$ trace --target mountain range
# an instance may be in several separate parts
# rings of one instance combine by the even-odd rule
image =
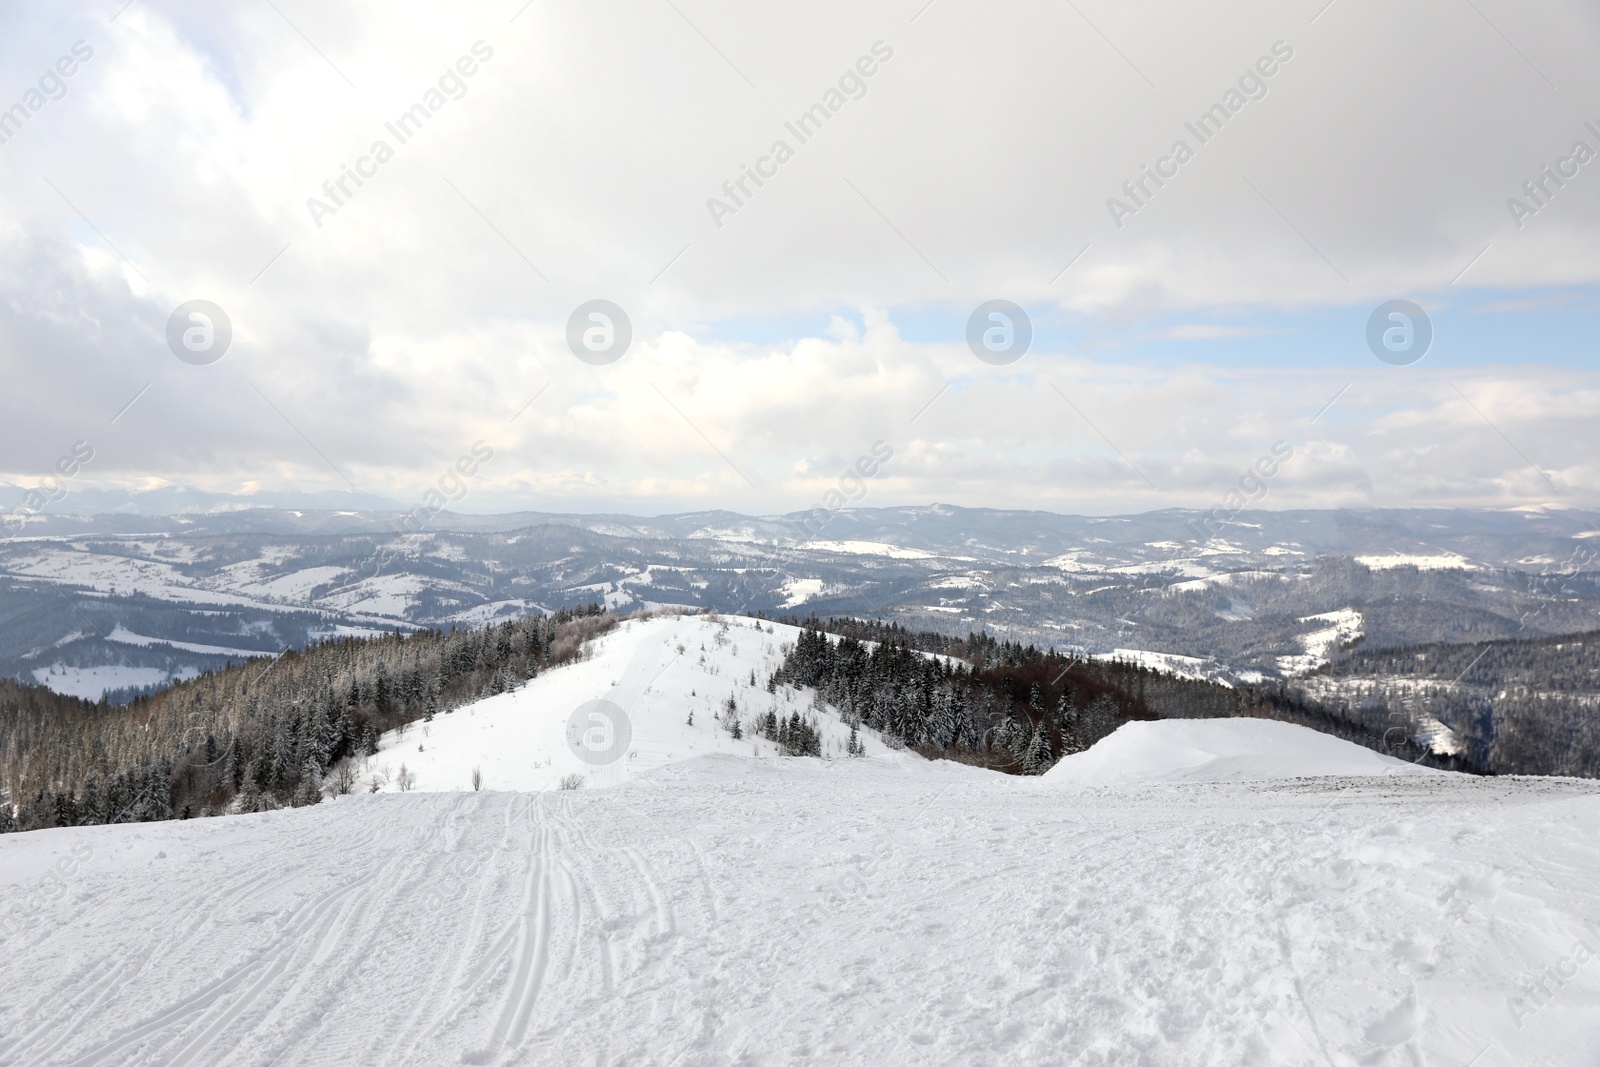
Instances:
[[[1302,673],[1354,649],[1569,633],[1600,628],[1600,587],[1590,565],[1600,514],[1564,508],[1244,511],[1210,537],[1200,512],[1178,509],[1123,516],[1080,516],[935,505],[749,516],[720,510],[656,516],[527,512],[487,516],[440,512],[425,524],[397,509],[246,507],[251,498],[168,495],[206,506],[80,515],[45,510],[0,545],[0,673],[85,696],[151,687],[247,656],[271,656],[325,636],[465,624],[595,602],[620,610],[674,606],[785,616],[862,614],[949,633],[983,630],[1011,639],[1139,660],[1197,676],[1250,681]]]

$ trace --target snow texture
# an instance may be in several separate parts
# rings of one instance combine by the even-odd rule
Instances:
[[[1043,778],[1058,787],[1131,786],[1152,782],[1187,782],[1229,780],[1267,781],[1287,778],[1376,775],[1438,775],[1446,772],[1420,767],[1300,726],[1264,719],[1199,719],[1127,723],[1087,751],[1062,758]]]
[[[532,790],[556,788],[566,775],[580,774],[588,785],[609,785],[671,763],[713,753],[762,758],[778,757],[777,745],[754,734],[756,716],[770,710],[786,718],[797,712],[820,731],[824,756],[844,757],[850,730],[833,709],[813,709],[811,694],[783,686],[770,695],[764,685],[800,632],[799,628],[735,617],[713,622],[703,616],[669,616],[629,622],[594,642],[588,659],[547,673],[518,689],[385,735],[378,753],[362,766],[363,789],[379,774],[381,790],[397,791],[401,763],[414,778],[416,791],[469,789],[473,767],[480,768],[486,788]],[[730,696],[737,702],[742,738],[733,739],[721,708]],[[859,736],[869,756],[892,752],[871,730],[862,729]],[[614,761],[599,758],[618,737],[628,741]],[[578,710],[589,701],[605,701],[612,707],[592,709],[599,719]]]
[[[867,1064],[1261,1065],[1582,1064],[1600,1045],[1600,857],[1600,801],[1591,782],[1415,773],[1293,727],[1247,720],[1132,724],[1041,779],[1020,779],[895,752],[855,759],[756,758],[708,732],[670,734],[706,678],[715,700],[777,640],[735,620],[719,647],[715,622],[695,619],[632,625],[581,665],[549,672],[520,691],[435,720],[440,763],[421,769],[418,792],[347,796],[310,808],[185,822],[58,829],[0,838],[0,1064],[584,1065]],[[610,788],[507,790],[569,747],[542,723],[597,695],[631,708],[637,753]],[[497,751],[504,780],[472,793],[458,768]]]

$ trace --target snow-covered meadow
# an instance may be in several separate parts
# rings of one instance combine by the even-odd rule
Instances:
[[[638,622],[604,638],[591,659],[541,676],[525,687],[388,738],[374,763],[406,761],[416,789],[347,796],[313,807],[210,820],[49,830],[0,838],[0,1057],[3,1064],[1007,1064],[1475,1064],[1592,1064],[1600,1038],[1600,797],[1593,782],[1429,774],[1301,728],[1249,720],[1133,724],[1038,779],[1013,778],[869,744],[866,758],[784,758],[707,720],[730,692],[754,714],[772,702],[808,714],[809,699],[756,688],[785,638],[743,619]],[[596,765],[574,751],[566,727],[574,707],[600,698],[627,710],[631,741],[614,764]],[[829,752],[848,730],[825,710],[815,713]],[[569,773],[584,774],[584,789],[551,788]]]

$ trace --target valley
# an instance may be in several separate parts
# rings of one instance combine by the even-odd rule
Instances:
[[[647,518],[579,515],[441,516],[427,533],[396,534],[386,513],[228,510],[170,515],[42,516],[0,547],[0,672],[93,699],[108,691],[115,699],[253,655],[271,656],[323,637],[466,625],[592,603],[620,611],[675,607],[795,617],[855,614],[890,618],[909,628],[959,634],[974,631],[1095,655],[1154,656],[1180,671],[1244,683],[1303,674],[1359,643],[1371,648],[1582,632],[1600,627],[1600,584],[1586,568],[1594,515],[1566,510],[1246,513],[1221,536],[1195,542],[1184,511],[1101,518],[937,506],[835,511],[821,531],[804,525],[806,513],[760,518],[721,512]]]

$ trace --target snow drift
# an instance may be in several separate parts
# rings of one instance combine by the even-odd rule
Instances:
[[[1432,775],[1449,773],[1413,765],[1301,726],[1261,718],[1175,720],[1128,722],[1088,750],[1062,759],[1042,777],[1054,786],[1127,786],[1150,782],[1194,782],[1228,780],[1266,780],[1339,775]]]

